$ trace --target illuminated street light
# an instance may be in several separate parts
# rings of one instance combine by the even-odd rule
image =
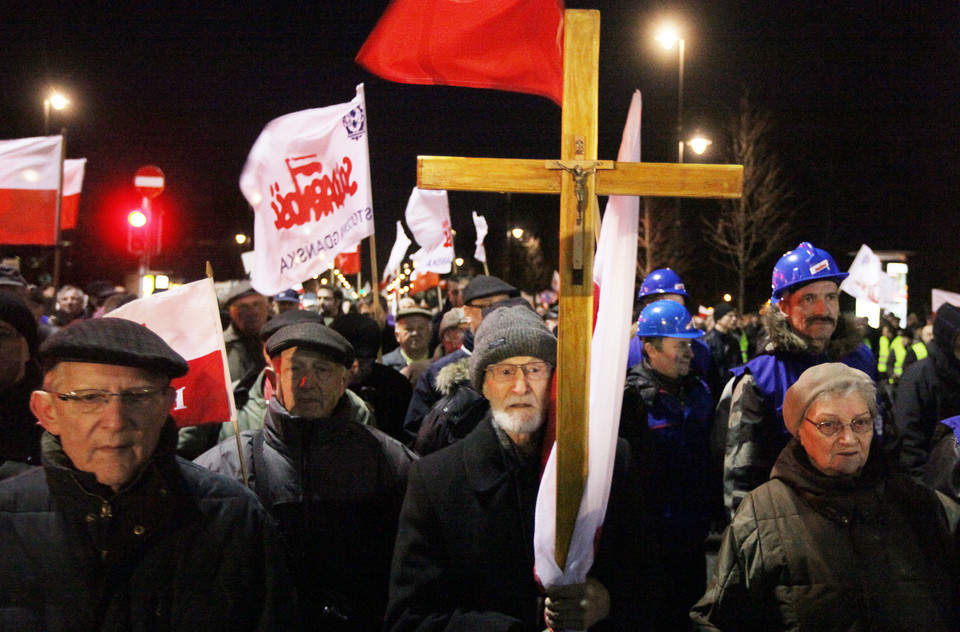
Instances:
[[[523,229],[518,227],[511,230],[511,234],[515,239],[520,240],[522,237],[524,233]]]
[[[682,125],[683,107],[683,86],[684,70],[685,40],[679,36],[677,29],[671,25],[666,25],[656,34],[656,39],[668,50],[673,48],[674,44],[679,44],[678,49],[679,54],[678,73],[678,99],[677,122],[677,131],[679,148],[678,153],[678,162],[683,164],[683,129]]]
[[[464,262],[463,258],[457,257],[454,261],[454,262],[457,267],[462,267]]]
[[[725,295],[724,293],[723,300],[726,302],[731,302],[732,300],[732,295],[728,293],[726,293]]]
[[[235,237],[236,242],[241,245],[247,242],[247,235],[240,233],[242,234],[236,234]]]
[[[697,155],[703,154],[706,149],[712,142],[712,141],[702,136],[698,135],[686,142]]]
[[[64,109],[71,101],[58,92],[54,91],[44,101],[44,134],[49,135],[49,120],[51,107],[54,109],[59,111]]]

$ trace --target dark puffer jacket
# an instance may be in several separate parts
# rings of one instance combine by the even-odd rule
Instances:
[[[442,397],[425,417],[413,444],[414,450],[422,456],[429,454],[447,446],[467,436],[486,414],[489,409],[489,402],[470,386],[469,366],[470,356],[465,356],[460,360],[444,367],[438,372],[435,384]]]
[[[43,465],[0,483],[0,630],[125,630],[256,631],[298,629],[296,603],[272,520],[249,489],[174,456],[176,429],[169,419],[156,454],[131,484],[115,493],[89,474],[73,469],[55,436],[43,436]]]
[[[957,523],[960,518],[960,505],[894,471],[875,439],[865,468],[859,477],[829,477],[814,469],[798,440],[793,439],[779,456],[770,481],[746,495],[724,537],[714,575],[705,595],[690,612],[696,630],[725,630],[773,632],[790,630],[953,631],[958,630],[958,592]]]

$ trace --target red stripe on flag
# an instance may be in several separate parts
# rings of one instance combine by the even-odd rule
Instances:
[[[229,402],[224,387],[224,367],[221,353],[219,349],[210,353],[188,361],[189,371],[187,375],[173,380],[172,385],[177,391],[177,400],[171,413],[179,427],[225,422],[230,420]]]
[[[55,241],[54,223],[57,194],[56,190],[0,189],[0,243],[12,245],[54,245]]]

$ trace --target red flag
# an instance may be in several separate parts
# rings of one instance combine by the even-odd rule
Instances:
[[[55,218],[57,194],[59,188],[62,136],[50,136],[0,141],[0,243],[24,245],[53,245],[55,241]]]
[[[559,0],[394,0],[380,20],[358,54],[356,61],[371,72],[388,80],[404,83],[465,86],[529,93],[549,98],[558,104],[562,103],[563,74],[562,53],[564,4]]]
[[[417,275],[412,278],[409,288],[409,294],[414,295],[432,288],[438,286],[440,281],[439,274],[432,272],[425,272]]]
[[[335,266],[340,270],[341,274],[348,275],[354,275],[359,273],[361,264],[360,255],[360,244],[358,243],[354,249],[342,252],[336,255],[335,260]]]

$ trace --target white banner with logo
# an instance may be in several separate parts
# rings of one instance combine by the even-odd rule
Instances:
[[[849,269],[849,276],[840,284],[840,289],[856,298],[861,299],[877,304],[886,309],[892,309],[896,296],[897,282],[883,271],[881,259],[864,243],[860,249]]]
[[[289,114],[269,122],[251,149],[240,179],[240,189],[255,211],[254,243],[256,258],[251,279],[255,289],[266,296],[276,294],[326,270],[339,253],[350,248],[374,232],[366,115],[363,86],[359,84],[354,100],[347,103]]]

